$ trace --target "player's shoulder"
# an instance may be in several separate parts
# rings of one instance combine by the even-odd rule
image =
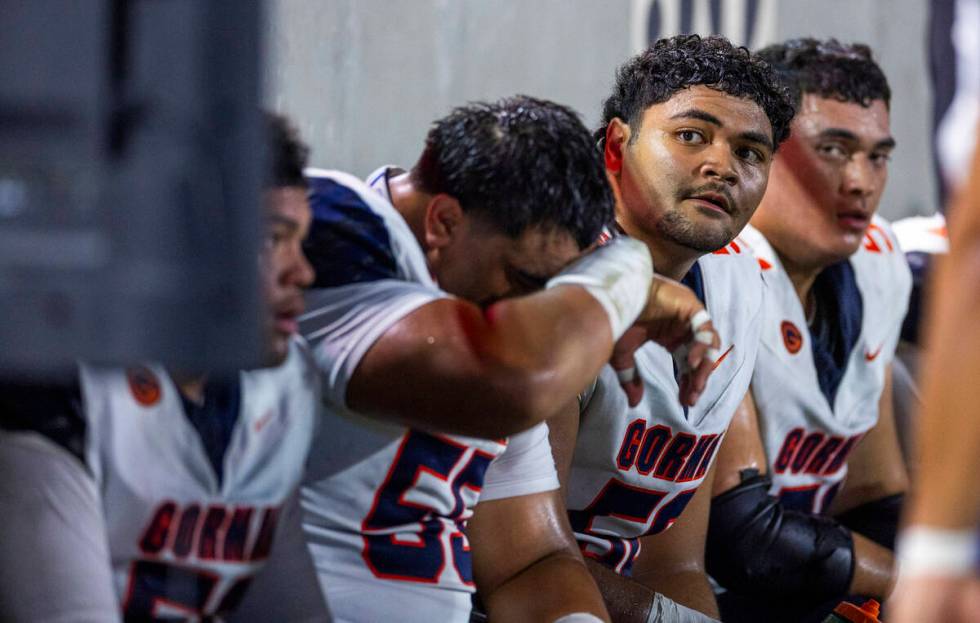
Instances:
[[[760,271],[764,276],[772,271],[781,271],[782,268],[774,248],[760,231],[751,225],[746,225],[744,229],[740,233],[737,239],[742,243],[742,247],[747,250],[749,254],[754,260]]]
[[[919,253],[940,254],[947,253],[949,248],[949,240],[946,220],[942,212],[929,216],[916,216],[904,218],[892,223],[892,229],[900,247],[906,253]]]
[[[386,197],[353,175],[338,171],[309,168],[304,171],[310,187],[309,197],[313,218],[304,249],[317,274],[313,288],[327,288],[386,279],[425,281],[428,275],[423,252],[405,220]]]
[[[759,303],[763,289],[763,282],[759,263],[747,241],[740,236],[734,239],[726,246],[702,257],[698,261],[702,271],[706,287],[716,292],[722,290],[727,293],[724,297],[727,306],[736,300],[741,300],[754,307]]]
[[[858,250],[852,257],[851,263],[857,273],[867,276],[869,280],[891,287],[911,285],[911,276],[907,262],[892,226],[886,219],[876,215],[869,226]]]

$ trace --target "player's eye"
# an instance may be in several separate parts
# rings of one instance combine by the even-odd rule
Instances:
[[[706,139],[704,135],[701,131],[692,129],[682,129],[677,132],[676,135],[679,141],[686,144],[702,144],[706,142]]]
[[[763,162],[766,160],[766,156],[760,149],[749,147],[741,147],[736,150],[736,155],[741,159],[752,164],[758,164]]]
[[[817,153],[826,158],[843,160],[849,158],[850,154],[848,150],[842,145],[838,143],[825,143],[817,145]]]
[[[887,164],[891,159],[891,154],[888,152],[873,152],[869,158],[874,165],[879,166],[883,166]]]
[[[266,250],[273,250],[279,247],[287,241],[288,237],[286,233],[276,228],[274,228],[266,232],[263,241],[263,248]]]

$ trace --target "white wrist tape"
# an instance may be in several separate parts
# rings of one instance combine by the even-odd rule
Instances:
[[[698,329],[704,324],[712,320],[709,313],[704,308],[693,315],[690,321],[692,331],[697,335],[699,334]],[[710,336],[710,332],[706,332],[706,333]],[[710,343],[710,340],[706,343]]]
[[[603,623],[601,619],[590,613],[583,613],[574,613],[563,616],[553,622],[555,623]]]
[[[578,260],[550,280],[545,287],[550,288],[562,285],[575,285],[583,287],[602,305],[609,317],[614,341],[618,339],[634,322],[646,305],[653,273],[652,261],[647,247],[639,241],[623,236],[614,239]]]
[[[657,593],[651,606],[648,618],[646,623],[719,623],[718,621],[698,611],[688,608],[673,601]]]
[[[925,576],[941,576],[952,577],[973,575],[977,570],[977,558],[980,544],[976,530],[952,530],[933,528],[922,526],[912,526],[901,533],[896,547],[899,577],[906,578]]]

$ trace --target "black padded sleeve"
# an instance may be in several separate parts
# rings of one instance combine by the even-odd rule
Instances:
[[[897,531],[904,502],[904,494],[897,494],[869,502],[848,511],[837,516],[837,520],[854,532],[860,534],[885,547],[894,550]]]
[[[754,470],[745,470],[742,484],[712,499],[706,554],[707,570],[722,586],[748,594],[765,595],[775,594],[811,601],[846,595],[853,575],[853,544],[850,532],[832,518],[784,509],[776,498],[769,494],[771,479],[767,476],[761,476]]]

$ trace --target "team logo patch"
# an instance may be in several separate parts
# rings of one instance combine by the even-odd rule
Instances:
[[[146,367],[131,368],[127,372],[127,377],[130,389],[135,399],[139,404],[149,407],[159,402],[161,395],[161,386],[159,381],[154,373]]]
[[[801,332],[791,321],[783,321],[781,325],[781,332],[784,343],[789,353],[796,354],[801,349],[803,342],[803,337]]]

